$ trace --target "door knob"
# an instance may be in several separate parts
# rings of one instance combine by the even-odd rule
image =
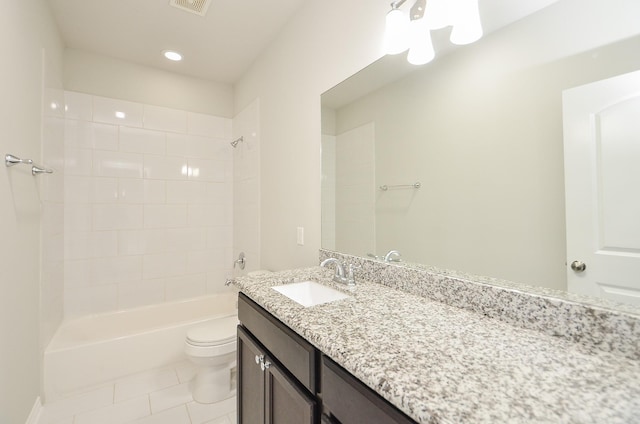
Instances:
[[[585,271],[586,267],[586,264],[580,261],[573,261],[571,264],[571,269],[576,272],[581,272]]]

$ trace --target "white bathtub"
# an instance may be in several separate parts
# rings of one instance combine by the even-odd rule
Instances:
[[[193,326],[212,321],[218,318],[237,314],[237,293],[224,293],[180,301],[84,317],[64,322],[57,331],[44,354],[44,390],[47,403],[92,387],[135,373],[171,364],[184,359],[183,346],[187,330]]]

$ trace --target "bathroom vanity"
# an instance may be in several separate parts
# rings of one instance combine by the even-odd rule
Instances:
[[[239,373],[238,408],[240,423],[385,423],[519,423],[532,422],[629,423],[640,422],[640,362],[634,353],[606,352],[601,345],[574,341],[560,335],[551,335],[412,293],[362,279],[351,290],[331,281],[333,271],[317,267],[236,279],[236,285],[241,291],[239,299]],[[306,280],[311,280],[344,292],[348,298],[305,308],[272,287]],[[393,270],[406,280],[408,274],[399,268]],[[561,305],[559,310],[568,310],[569,306]],[[366,266],[361,275],[368,275]]]
[[[238,313],[241,324],[238,328],[238,415],[240,424],[269,423],[314,424],[321,418],[323,423],[334,423],[339,422],[344,424],[361,422],[372,423],[407,424],[415,422],[394,407],[277,319],[245,295],[239,294]]]

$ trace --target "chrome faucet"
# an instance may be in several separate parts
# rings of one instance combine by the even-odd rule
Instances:
[[[351,286],[355,285],[354,270],[360,267],[350,264],[348,266],[348,272],[345,276],[345,267],[338,259],[334,258],[328,258],[321,262],[320,266],[325,267],[330,264],[335,264],[335,273],[333,277],[333,281]]]
[[[400,256],[402,256],[400,252],[396,250],[391,250],[385,254],[384,259],[385,262],[401,262]]]

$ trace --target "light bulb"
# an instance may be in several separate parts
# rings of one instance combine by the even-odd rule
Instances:
[[[450,3],[453,0],[428,0],[423,18],[430,29],[434,30],[443,28],[452,24],[451,20]]]
[[[409,22],[408,15],[400,9],[394,8],[386,15],[386,20],[385,37],[384,41],[386,54],[397,54],[405,51],[408,47],[408,30]]]
[[[453,28],[450,36],[450,40],[453,44],[462,45],[473,43],[482,37],[483,31],[480,19],[478,4],[478,0],[458,0],[453,19]]]
[[[435,56],[435,53],[431,38],[428,22],[424,18],[416,20],[412,20],[410,24],[410,48],[407,57],[408,62],[414,65],[423,65],[433,60]]]

